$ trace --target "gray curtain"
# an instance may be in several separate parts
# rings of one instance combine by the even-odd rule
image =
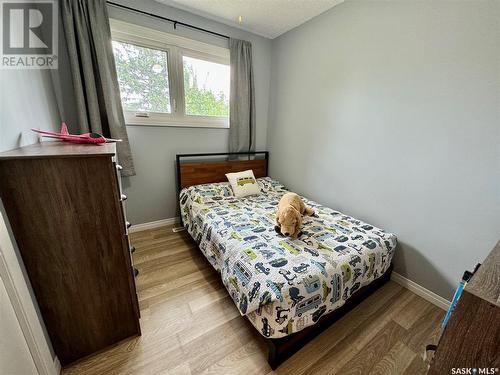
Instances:
[[[122,139],[117,145],[119,163],[123,166],[122,176],[128,176],[135,175],[133,162],[122,110],[118,83],[115,66],[107,8],[105,0],[59,0],[62,20],[71,75],[78,127],[79,132],[94,132],[102,134],[107,137]]]
[[[252,46],[250,42],[231,38],[229,42],[230,52],[230,119],[229,142],[229,152],[246,152],[255,150],[255,105],[254,82],[252,63]]]

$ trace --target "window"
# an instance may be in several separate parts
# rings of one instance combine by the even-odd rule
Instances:
[[[227,117],[229,114],[229,66],[187,56],[183,56],[184,88],[185,107],[187,115],[207,116],[222,116]]]
[[[167,52],[138,46],[131,44],[115,41],[113,41],[113,47],[123,108],[126,111],[167,113],[171,113],[168,76],[168,63]]]
[[[212,127],[229,127],[229,92],[230,82],[229,49],[208,44],[111,19],[111,27],[115,60],[120,92],[126,125],[181,126]]]

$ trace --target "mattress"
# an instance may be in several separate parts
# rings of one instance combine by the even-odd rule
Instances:
[[[188,231],[212,266],[218,271],[225,286],[241,314],[246,316],[261,334],[268,338],[278,338],[286,336],[314,324],[324,315],[342,306],[349,297],[359,289],[381,276],[390,267],[397,241],[396,236],[371,225],[302,197],[305,202],[316,211],[314,217],[304,217],[301,236],[295,240],[283,237],[274,231],[276,207],[282,195],[288,191],[282,184],[269,178],[258,179],[262,195],[235,199],[228,183],[220,183],[192,186],[181,191],[180,196],[181,215]]]

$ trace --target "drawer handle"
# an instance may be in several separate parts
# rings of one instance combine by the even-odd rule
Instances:
[[[121,194],[121,201],[123,201],[127,200],[127,196],[125,194]]]
[[[130,253],[132,253],[133,254],[136,250],[135,246],[131,246],[130,249]]]
[[[116,169],[119,171],[121,171],[123,168],[121,165],[117,164],[116,165]]]
[[[132,224],[130,222],[126,221],[126,226],[128,230],[130,228]]]

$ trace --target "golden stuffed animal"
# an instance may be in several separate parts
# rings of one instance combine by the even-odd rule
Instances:
[[[310,216],[314,215],[314,210],[306,205],[296,193],[289,192],[284,194],[278,205],[278,210],[276,216],[276,225],[275,230],[277,232],[295,239],[298,237],[301,231],[302,221],[302,215],[306,215]]]

